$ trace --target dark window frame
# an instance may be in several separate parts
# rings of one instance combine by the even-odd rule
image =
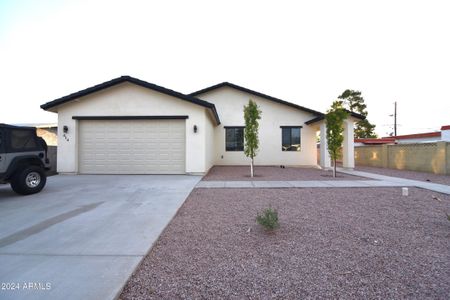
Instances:
[[[284,152],[300,152],[301,150],[301,132],[302,126],[279,126],[282,130],[281,139],[281,143],[282,145],[281,150]],[[293,134],[292,129],[298,129],[298,143],[295,143],[297,142],[292,140],[295,138]],[[289,142],[285,143],[286,135],[285,137],[285,132],[289,132],[288,138]],[[299,146],[295,148],[295,145],[299,145]]]
[[[244,132],[245,126],[224,126],[225,132],[225,151],[228,152],[243,152],[244,150]],[[236,130],[239,130],[237,129],[242,130],[241,139],[242,137],[242,141],[240,144],[239,141],[229,141],[227,140],[228,136],[228,130],[234,130],[235,134],[234,138],[237,139],[236,134]],[[234,142],[236,144],[232,147],[229,147],[229,144]]]

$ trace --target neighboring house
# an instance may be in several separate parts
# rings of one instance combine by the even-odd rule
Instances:
[[[394,136],[391,138],[394,138],[396,143],[400,144],[411,143],[421,143],[434,142],[445,141],[450,142],[450,125],[446,125],[441,127],[441,131],[433,132],[422,133],[403,135]]]
[[[394,138],[390,137],[387,137],[383,138],[359,138],[354,140],[354,145],[357,146],[369,146],[374,145],[391,144],[395,144],[396,142]]]
[[[43,125],[36,125],[37,135],[43,138],[46,142],[48,146],[57,146],[58,141],[57,136],[57,124],[47,124]]]
[[[36,129],[37,136],[42,137],[46,142],[48,146],[57,146],[57,124],[55,123],[22,123],[20,124],[15,124],[13,125],[20,126],[35,127]]]
[[[382,144],[401,144],[422,143],[426,143],[443,141],[450,142],[450,125],[446,125],[441,127],[441,131],[422,133],[395,136],[379,138],[355,139],[355,146],[375,145]]]
[[[316,132],[320,130],[324,142],[325,136],[324,114],[316,111],[229,83],[222,83],[187,95],[128,76],[123,76],[112,80],[43,104],[41,108],[58,114],[58,173],[100,174],[204,174],[214,165],[249,165],[249,159],[245,157],[243,150],[243,133],[244,127],[243,108],[251,98],[257,103],[262,111],[262,118],[260,122],[260,150],[255,160],[255,165],[276,165],[313,166],[317,165],[316,150]],[[344,167],[354,167],[353,130],[354,122],[363,117],[354,113],[345,122],[344,139]],[[330,167],[328,153],[324,150],[321,159],[321,166]]]

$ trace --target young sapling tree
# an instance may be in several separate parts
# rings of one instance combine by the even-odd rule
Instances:
[[[328,151],[332,160],[334,165],[333,172],[333,177],[336,177],[336,162],[339,157],[339,150],[341,149],[344,139],[343,134],[344,128],[343,124],[348,115],[347,111],[343,108],[342,101],[337,100],[333,102],[331,108],[327,112],[325,119],[327,130],[327,135],[326,135],[328,147]]]
[[[245,155],[251,159],[250,169],[251,177],[254,177],[254,159],[259,149],[259,139],[258,135],[259,131],[259,121],[262,113],[258,106],[254,101],[250,99],[247,105],[244,106],[244,118],[245,122],[244,139],[244,151]]]

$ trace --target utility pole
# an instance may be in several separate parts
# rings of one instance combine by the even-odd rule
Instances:
[[[394,135],[392,136],[397,136],[397,103],[395,100],[394,105],[394,114],[391,114],[388,116],[393,117],[394,117],[394,130],[393,134],[391,131],[389,134],[390,136]]]
[[[394,136],[397,136],[397,103],[395,100],[394,105],[395,105],[394,108]]]

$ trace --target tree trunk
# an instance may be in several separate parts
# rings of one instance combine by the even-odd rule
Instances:
[[[253,162],[253,157],[251,160],[251,176],[253,179],[254,175]]]
[[[336,159],[334,159],[333,162],[334,162],[333,175],[334,179],[336,176]]]

